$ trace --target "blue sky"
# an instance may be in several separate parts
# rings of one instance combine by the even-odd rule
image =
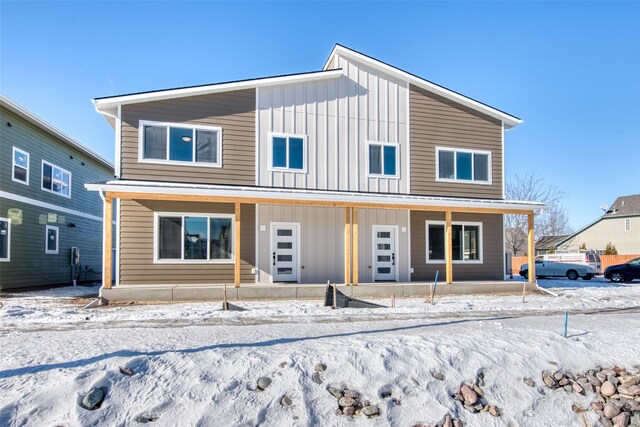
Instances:
[[[531,171],[568,193],[563,202],[573,227],[581,227],[601,215],[600,205],[612,203],[617,196],[640,192],[640,2],[381,2],[369,3],[271,2],[55,2],[3,1],[0,5],[0,92],[113,161],[115,135],[105,120],[94,111],[90,98],[132,92],[320,69],[336,41],[525,119],[525,123],[506,135],[506,176]]]

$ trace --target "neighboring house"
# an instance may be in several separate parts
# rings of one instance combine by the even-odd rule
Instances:
[[[7,289],[72,283],[71,247],[79,248],[79,263],[76,267],[76,281],[101,281],[102,264],[102,202],[98,194],[84,189],[84,183],[113,178],[113,166],[100,156],[5,97],[0,97],[0,289]]]
[[[504,276],[503,213],[533,214],[545,206],[541,203],[504,200],[504,132],[522,123],[518,118],[345,47],[336,45],[322,71],[98,98],[92,102],[116,130],[116,180],[86,185],[89,189],[105,193],[107,222],[113,214],[113,199],[119,200],[115,288],[102,293],[116,297],[118,289],[149,299],[152,290],[171,293],[172,287],[228,283],[344,283],[432,281],[438,270],[443,280],[502,280]]]
[[[584,244],[589,249],[604,251],[608,243],[613,243],[619,255],[640,254],[640,194],[635,195],[619,196],[603,216],[558,243],[558,249],[578,249]]]
[[[554,250],[558,249],[558,243],[566,239],[570,235],[559,235],[557,236],[542,236],[536,241],[535,248],[536,255],[542,255],[550,253],[552,247]]]

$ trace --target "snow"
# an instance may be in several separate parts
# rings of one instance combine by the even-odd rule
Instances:
[[[318,301],[270,301],[238,302],[247,312],[222,312],[220,303],[114,305],[88,310],[81,309],[97,293],[98,287],[72,287],[0,296],[4,306],[0,311],[0,425],[135,426],[137,417],[155,415],[157,426],[263,425],[272,426],[340,425],[359,426],[409,426],[419,422],[435,424],[448,412],[463,419],[466,425],[581,425],[571,406],[574,402],[586,408],[593,397],[548,390],[544,396],[523,383],[523,377],[531,377],[541,386],[541,371],[563,369],[579,372],[600,365],[640,368],[640,283],[616,285],[597,277],[589,282],[552,279],[541,281],[539,285],[559,295],[528,294],[523,305],[521,296],[456,296],[436,298],[434,306],[421,299],[398,299],[396,308],[331,310]],[[487,400],[501,409],[503,417],[469,413],[449,396],[461,382],[472,382],[481,369],[485,374]],[[360,416],[352,420],[334,414],[338,404],[325,388],[344,384],[361,392],[381,409],[381,417],[370,419]],[[109,390],[102,407],[94,411],[83,410],[76,401],[93,386],[105,386]],[[328,366],[322,386],[311,381],[314,365],[321,361]],[[255,391],[255,381],[265,374],[274,380],[264,392]],[[389,386],[401,407],[379,396]],[[564,311],[569,310],[569,338],[564,338]],[[293,399],[292,407],[282,407],[279,402],[284,393]],[[135,373],[131,378],[120,373],[117,366],[129,366]],[[445,374],[445,381],[437,381],[430,375],[435,369]],[[595,423],[592,412],[586,416]]]

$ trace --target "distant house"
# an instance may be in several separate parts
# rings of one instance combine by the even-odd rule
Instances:
[[[619,196],[603,216],[575,233],[558,242],[558,249],[577,249],[584,244],[589,249],[603,251],[610,241],[616,248],[619,255],[631,254],[640,254],[640,194],[625,196]]]
[[[84,183],[113,178],[113,165],[88,148],[58,130],[7,98],[0,96],[0,289],[8,289],[57,284],[70,284],[74,278],[79,281],[100,281],[102,269],[102,202],[99,194],[85,190]],[[80,249],[75,268],[76,275],[72,278],[71,253],[72,247]]]
[[[550,253],[552,249],[557,249],[558,243],[566,239],[569,235],[557,235],[555,236],[543,236],[539,238],[535,245],[535,251],[536,255],[542,255]]]

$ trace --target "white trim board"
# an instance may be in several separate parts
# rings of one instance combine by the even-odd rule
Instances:
[[[102,222],[103,218],[99,216],[93,215],[79,211],[67,208],[49,203],[29,198],[11,193],[0,190],[0,198],[4,198],[27,204],[61,212],[97,221]]]
[[[11,246],[11,219],[9,218],[0,217],[0,221],[4,221],[8,223],[7,230],[7,253],[5,258],[0,258],[0,262],[10,262]]]
[[[425,220],[425,264],[446,264],[446,259],[447,244],[446,239],[446,221],[434,220]],[[445,240],[445,244],[444,248],[445,252],[445,259],[440,260],[436,259],[429,259],[429,225],[444,225]],[[453,221],[452,221],[451,225],[476,226],[479,228],[479,235],[480,239],[479,246],[480,252],[478,260],[452,260],[452,264],[483,264],[484,248],[483,222]]]

